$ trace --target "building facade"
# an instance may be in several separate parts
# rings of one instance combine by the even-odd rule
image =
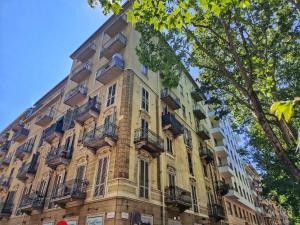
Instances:
[[[205,97],[198,85],[188,73],[183,73],[177,88],[169,89],[163,86],[160,75],[149,70],[139,62],[134,50],[139,40],[139,34],[132,25],[127,23],[125,13],[111,17],[71,55],[73,62],[69,75],[45,95],[31,108],[23,113],[0,134],[1,147],[0,178],[1,224],[53,225],[63,219],[73,225],[94,224],[144,224],[159,225],[164,224],[175,225],[220,224],[242,224],[241,215],[249,216],[248,224],[258,224],[254,214],[255,207],[249,195],[249,186],[243,181],[244,171],[236,158],[236,143],[219,128],[209,109],[204,103]],[[229,130],[229,124],[224,122],[225,131]],[[238,191],[239,201],[236,197]]]

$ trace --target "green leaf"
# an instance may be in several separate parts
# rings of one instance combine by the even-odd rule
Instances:
[[[127,11],[126,15],[127,13],[127,20],[133,24],[137,23],[137,20],[133,12],[134,11],[129,10],[131,11]]]
[[[281,120],[283,115],[284,117],[284,118],[288,123],[291,118],[293,114],[293,101],[279,101],[281,102],[276,102],[271,106],[270,111],[273,114],[277,116],[279,120]]]
[[[113,3],[111,7],[114,14],[119,14],[119,13],[122,8],[118,3]]]

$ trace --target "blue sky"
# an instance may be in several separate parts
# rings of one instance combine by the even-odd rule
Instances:
[[[48,1],[28,0],[1,0],[0,3],[0,131],[4,128],[21,113],[27,108],[31,106],[41,97],[69,73],[71,62],[69,55],[84,41],[108,18],[102,14],[100,9],[93,9],[89,7],[86,0],[52,0]]]

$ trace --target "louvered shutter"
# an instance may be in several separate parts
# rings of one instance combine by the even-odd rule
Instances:
[[[107,157],[100,159],[99,162],[97,174],[96,178],[95,187],[94,196],[97,196],[104,195],[105,191],[106,176],[107,164]]]

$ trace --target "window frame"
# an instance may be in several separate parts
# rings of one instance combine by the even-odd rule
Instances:
[[[117,84],[115,83],[113,84],[108,87],[107,88],[106,106],[107,107],[109,107],[115,104],[116,100],[117,88]],[[113,88],[114,86],[114,90]],[[110,91],[111,90],[113,91]]]
[[[146,112],[149,112],[149,99],[150,95],[148,90],[144,87],[142,87],[141,92],[141,109]],[[144,94],[145,92],[145,96]]]
[[[150,164],[148,160],[144,159],[139,159],[139,163],[138,164],[139,168],[138,181],[138,194],[139,198],[146,199],[150,199]],[[144,171],[142,172],[142,163],[144,164]],[[146,172],[145,167],[146,169],[145,165],[147,165],[147,173]],[[141,189],[143,189],[143,193],[141,196]],[[145,174],[142,179],[142,173]],[[143,186],[141,181],[142,181],[143,180]],[[147,177],[145,176],[146,173],[147,175]],[[146,184],[147,182],[147,186]]]

